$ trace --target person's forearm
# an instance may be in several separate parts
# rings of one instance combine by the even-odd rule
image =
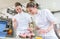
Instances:
[[[14,22],[13,27],[15,30],[16,28],[16,24]]]
[[[47,30],[49,31],[54,28],[54,23],[52,22],[48,28]]]
[[[16,29],[17,25],[16,19],[12,19],[13,24],[13,28]]]
[[[45,34],[52,30],[54,26],[54,23],[52,21],[49,27],[46,28],[48,29],[41,29],[40,27],[39,31],[40,29],[39,33],[41,34]]]

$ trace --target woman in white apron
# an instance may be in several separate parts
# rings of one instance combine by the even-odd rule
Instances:
[[[56,22],[55,18],[49,10],[47,9],[38,10],[36,7],[36,4],[32,3],[28,3],[27,6],[27,7],[29,10],[29,12],[35,22],[37,29],[36,27],[37,31],[37,35],[40,36],[44,37],[42,38],[45,39],[58,39],[56,35],[55,36],[54,28],[55,20]]]
[[[16,10],[17,14],[12,18],[13,23],[13,27],[16,32],[15,31],[16,35],[16,39],[19,39],[19,36],[26,37],[26,35],[29,35],[29,31],[28,30],[29,26],[30,18],[29,14],[22,11],[22,7],[20,3],[18,2],[16,2],[15,5]]]

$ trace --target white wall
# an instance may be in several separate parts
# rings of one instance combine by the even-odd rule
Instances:
[[[36,0],[36,2],[40,4],[41,8],[47,8],[51,10],[52,11],[60,10],[60,0]]]
[[[60,11],[59,13],[55,13],[54,15],[57,19],[57,23],[60,23]]]

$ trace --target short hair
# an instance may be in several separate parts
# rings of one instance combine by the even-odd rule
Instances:
[[[39,7],[39,5],[40,4],[36,3],[36,6]]]
[[[33,7],[37,5],[33,2],[29,2],[28,4],[27,2],[26,8],[31,7]]]
[[[15,5],[15,7],[20,6],[22,7],[22,4],[18,2],[16,2]]]

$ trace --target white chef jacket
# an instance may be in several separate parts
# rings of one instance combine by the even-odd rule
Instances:
[[[28,13],[22,12],[17,14],[12,18],[15,18],[17,22],[17,26],[16,33],[18,35],[21,33],[27,33],[29,31],[27,30],[29,26],[30,18],[28,17],[30,17]]]
[[[50,26],[50,22],[53,22],[54,21],[55,23],[56,19],[51,12],[47,9],[42,9],[44,10],[38,10],[37,14],[36,14],[33,16],[32,17],[38,27],[40,27],[40,29],[46,29]],[[55,33],[53,29],[50,29],[52,30],[45,34],[37,34],[40,36],[52,36],[56,37]],[[38,31],[37,30],[37,32],[38,32]]]

